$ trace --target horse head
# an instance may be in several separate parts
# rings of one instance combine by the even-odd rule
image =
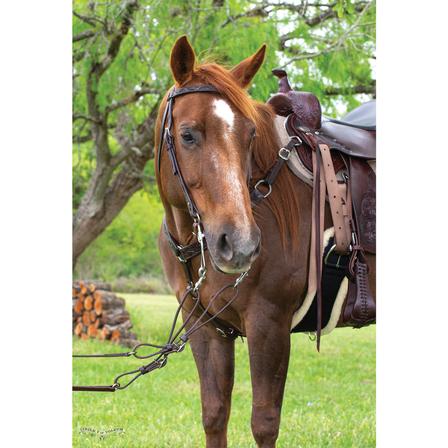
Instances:
[[[215,268],[222,272],[232,274],[248,270],[259,253],[261,235],[252,212],[248,184],[251,174],[251,147],[257,131],[257,112],[246,90],[264,60],[265,46],[230,70],[214,64],[197,65],[195,53],[185,36],[176,41],[171,53],[170,64],[176,89],[206,85],[216,87],[216,92],[200,92],[177,96],[172,106],[171,134],[173,138],[178,166],[184,182],[201,218],[209,252]],[[158,182],[162,200],[178,215],[186,210],[185,195],[162,148],[161,152]],[[161,106],[156,134],[160,132],[162,116],[167,100],[166,96]]]

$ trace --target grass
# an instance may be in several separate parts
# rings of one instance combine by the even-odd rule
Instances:
[[[321,353],[316,353],[315,344],[305,335],[293,335],[291,358],[282,413],[278,448],[375,447],[375,326],[359,330],[338,329],[328,336],[323,336]],[[198,378],[192,355],[188,347],[183,353],[172,355],[166,367],[142,377],[128,389],[111,393],[73,393],[73,447],[183,448],[204,446],[204,435],[202,430]],[[250,431],[251,389],[247,349],[247,343],[236,340],[236,369],[232,408],[228,431],[229,447],[236,448],[256,447]],[[124,294],[136,333],[142,341],[162,342],[169,328],[176,305],[175,299],[171,296],[139,294]],[[73,363],[73,384],[112,384],[115,375],[143,364],[134,358],[93,360],[75,359]],[[74,352],[83,353],[123,351],[122,347],[96,341],[83,341],[75,339]]]
[[[162,275],[158,277],[153,275],[142,275],[138,277],[119,277],[111,281],[110,283],[112,291],[120,291],[128,293],[139,293],[166,294],[170,294],[171,290],[164,279]]]

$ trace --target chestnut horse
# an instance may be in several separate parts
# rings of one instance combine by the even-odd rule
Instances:
[[[176,88],[204,85],[213,86],[218,92],[199,92],[177,97],[172,109],[172,131],[177,159],[186,187],[200,214],[208,249],[206,256],[207,277],[201,288],[201,304],[206,307],[215,292],[250,268],[249,274],[239,286],[239,296],[218,318],[248,338],[253,397],[251,423],[253,435],[259,447],[274,447],[279,433],[280,415],[290,352],[290,329],[293,315],[306,295],[310,246],[312,189],[296,177],[285,166],[281,171],[269,197],[252,210],[248,185],[262,178],[275,161],[282,143],[274,125],[275,115],[269,106],[252,100],[245,91],[265,59],[265,46],[230,70],[213,63],[198,65],[192,48],[185,37],[180,37],[172,49],[170,64]],[[215,326],[207,324],[191,335],[190,341],[200,380],[203,424],[207,447],[227,447],[227,424],[229,419],[234,378],[234,339],[224,338],[217,332]],[[157,154],[163,113],[167,104],[166,95],[160,108],[156,131],[156,160],[159,156],[160,164],[156,169],[158,186],[165,213],[166,227],[170,234],[183,245],[193,243],[192,221],[181,186],[163,146],[161,155]],[[187,277],[183,267],[171,250],[166,234],[162,229],[159,238],[160,253],[167,278],[179,301],[186,289]],[[218,311],[227,301],[224,294],[209,309],[211,314]],[[200,256],[192,261],[193,273],[199,269]],[[370,285],[374,293],[375,283],[371,278]],[[330,216],[327,210],[326,219],[330,225]],[[187,312],[192,305],[185,302]]]

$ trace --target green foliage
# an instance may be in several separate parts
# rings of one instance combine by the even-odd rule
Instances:
[[[338,329],[322,339],[321,353],[316,353],[315,344],[305,335],[293,334],[290,363],[284,398],[278,446],[285,448],[350,448],[354,447],[375,448],[375,326],[358,330]],[[85,447],[179,448],[204,446],[198,376],[189,345],[183,353],[173,355],[165,368],[142,377],[126,390],[108,394],[73,393],[73,447]],[[229,446],[239,448],[251,448],[256,446],[250,431],[251,389],[247,343],[236,340],[236,371],[229,430]],[[129,295],[124,295],[139,340],[163,343],[177,304],[172,296]],[[111,359],[76,359],[73,364],[73,384],[110,384],[115,375],[142,365],[141,360],[115,358]],[[75,339],[74,348],[75,353],[98,353],[122,351],[122,347],[94,340],[86,341]],[[92,428],[100,432],[122,427],[124,433],[107,433],[103,441],[98,434],[81,433],[81,428]]]
[[[257,6],[257,2],[238,0],[225,1],[223,7],[212,7],[212,0],[172,0],[168,2],[141,0],[131,30],[125,38],[118,55],[97,86],[101,108],[111,105],[142,87],[151,86],[155,93],[146,95],[126,110],[125,131],[130,132],[147,116],[149,110],[157,105],[161,96],[172,82],[168,64],[171,47],[177,37],[183,34],[188,36],[201,60],[214,59],[228,66],[233,66],[257,50],[263,42],[268,44],[267,58],[251,89],[251,93],[255,98],[265,101],[276,88],[276,81],[271,73],[272,69],[303,53],[322,53],[318,56],[291,62],[287,67],[296,86],[314,92],[320,96],[328,113],[334,113],[338,102],[340,106],[357,103],[350,93],[350,86],[371,83],[371,69],[369,61],[374,52],[375,30],[375,5],[371,6],[360,21],[360,5],[365,3],[355,0],[338,0],[335,7],[338,18],[324,21],[316,26],[308,26],[304,20],[298,20],[297,13],[279,8],[266,9],[268,16],[246,13]],[[96,37],[75,45],[75,55],[81,51],[86,52],[88,56],[75,63],[74,110],[79,113],[87,114],[85,91],[86,77],[94,62],[104,55],[107,42],[99,24]],[[98,2],[94,13],[107,22],[115,22],[120,19],[121,2]],[[330,85],[347,88],[347,95],[336,97],[325,97],[325,87]],[[73,23],[73,35],[91,29],[89,25],[75,17]],[[74,5],[76,12],[91,15],[88,2],[80,1]],[[281,37],[287,30],[295,38],[288,41],[283,50],[279,51]],[[119,109],[111,113],[112,122],[117,122],[124,113]],[[317,15],[328,9],[311,9],[306,17]],[[75,135],[84,123],[78,120],[75,124]],[[350,28],[355,26],[354,30],[349,33]]]
[[[286,65],[292,85],[296,88],[313,92],[320,98],[325,114],[337,116],[357,105],[367,97],[354,94],[355,86],[372,86],[372,69],[371,64],[375,49],[375,3],[353,0],[321,1],[319,5],[333,5],[335,14],[326,19],[311,25],[310,21],[330,10],[324,6],[317,8],[304,1],[277,2],[273,1],[227,0],[216,2],[209,0],[141,0],[130,29],[116,57],[95,88],[98,93],[99,107],[102,111],[109,107],[143,89],[150,88],[150,92],[125,107],[111,111],[108,116],[109,132],[108,139],[112,155],[119,151],[122,140],[131,136],[160,101],[163,95],[172,83],[169,67],[169,56],[172,45],[180,35],[186,34],[194,47],[200,61],[215,60],[230,67],[255,52],[263,42],[269,45],[265,63],[255,78],[249,92],[256,99],[264,101],[277,89],[277,80],[270,74],[273,68]],[[78,274],[85,273],[109,279],[115,276],[140,276],[151,272],[160,273],[155,238],[161,218],[161,206],[152,191],[149,196],[139,195],[132,199],[110,228],[88,250],[78,262]],[[87,76],[94,64],[105,57],[111,34],[119,22],[123,11],[123,2],[78,0],[73,4],[76,14],[95,18],[93,26],[75,15],[73,22],[73,35],[94,30],[95,36],[74,43],[73,107],[75,116],[73,131],[75,138],[88,136],[90,122],[79,116],[88,116],[86,89]],[[81,144],[74,143],[73,181],[74,187],[73,207],[76,211],[86,191],[96,164],[95,146],[91,140]],[[145,169],[145,178],[153,178],[151,162]],[[343,94],[326,95],[330,87]]]
[[[292,85],[298,88],[315,93],[321,101],[324,113],[328,115],[339,116],[357,106],[368,98],[355,94],[353,90],[354,86],[372,86],[372,68],[371,63],[374,57],[375,49],[375,31],[376,9],[375,2],[361,2],[357,0],[337,0],[334,7],[336,18],[325,20],[315,25],[311,26],[303,21],[299,22],[291,34],[294,38],[288,40],[281,55],[282,63],[287,63],[287,68]],[[295,15],[290,13],[283,16],[279,22],[288,29]],[[339,95],[327,95],[326,93],[333,86],[344,93]],[[328,10],[321,7],[311,17],[316,17]]]
[[[128,204],[113,222],[88,248],[82,255],[78,263],[75,273],[75,278],[94,278],[112,281],[120,277],[130,277],[134,278],[144,276],[162,277],[162,272],[157,243],[158,236],[163,213],[163,208],[154,189],[148,191],[141,191],[132,196]]]

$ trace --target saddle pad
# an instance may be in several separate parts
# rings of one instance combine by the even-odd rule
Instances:
[[[288,167],[294,174],[297,177],[306,183],[311,186],[313,185],[313,174],[303,163],[298,155],[296,151],[292,151],[289,158],[287,162]],[[286,130],[285,125],[286,117],[278,115],[276,115],[274,123],[277,131],[280,138],[281,143],[284,147],[288,143],[290,138]]]
[[[287,161],[287,165],[294,175],[307,184],[313,186],[312,159],[311,152],[304,147],[300,147],[299,150],[300,154],[296,151],[292,151]],[[275,126],[280,138],[281,144],[285,146],[289,141],[290,137],[286,130],[285,125],[286,117],[277,115],[275,118]],[[342,181],[343,175],[341,160],[336,160],[335,166],[337,173],[336,172],[337,179]]]
[[[322,280],[322,334],[329,334],[337,325],[348,290],[348,279],[345,275],[346,271],[345,267],[348,262],[348,256],[339,256],[333,252],[330,252],[334,244],[334,226],[324,231],[324,239],[323,243],[324,251],[324,261],[327,257],[327,263],[323,263]],[[291,326],[291,332],[315,332],[317,325],[317,309],[316,290],[310,291],[308,290],[304,300],[300,307],[294,314]],[[329,257],[336,257],[336,262],[330,262]],[[337,263],[340,267],[335,267]]]

